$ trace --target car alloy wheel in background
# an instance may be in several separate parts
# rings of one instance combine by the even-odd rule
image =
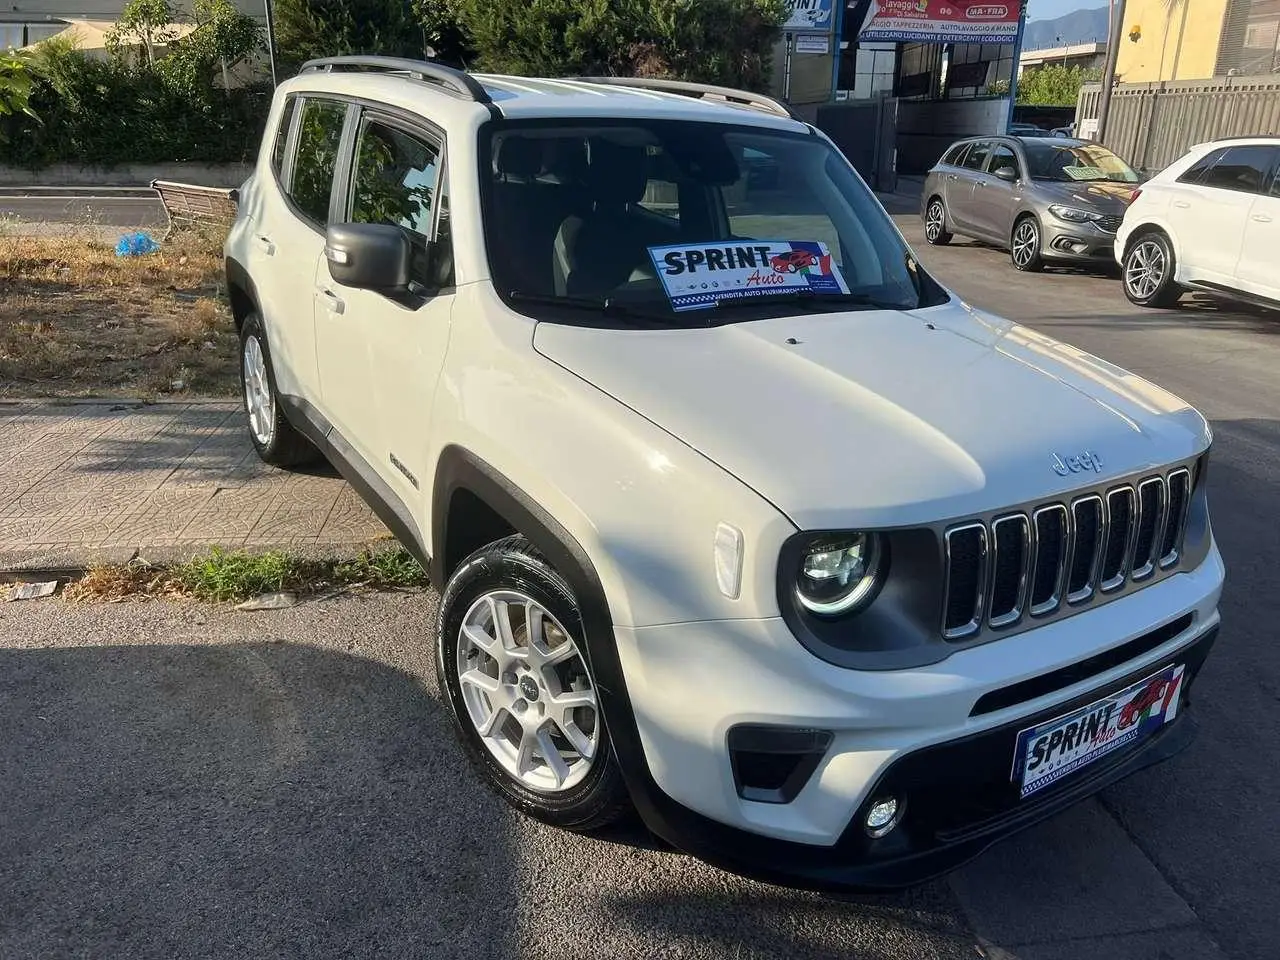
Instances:
[[[1172,249],[1167,239],[1157,231],[1143,235],[1134,242],[1125,255],[1123,263],[1123,283],[1126,296],[1132,302],[1138,305],[1152,307],[1172,307],[1182,293],[1174,281],[1175,266]]]
[[[941,245],[948,243],[953,236],[945,230],[946,222],[946,215],[944,203],[939,198],[933,198],[926,208],[925,227],[925,238],[930,244]]]
[[[1024,271],[1032,272],[1040,270],[1043,266],[1041,255],[1041,241],[1039,225],[1033,217],[1027,216],[1017,222],[1013,231],[1011,243],[1011,259],[1015,268]]]

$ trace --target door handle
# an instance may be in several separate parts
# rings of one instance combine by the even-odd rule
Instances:
[[[272,240],[268,237],[264,235],[255,235],[254,240],[264,251],[269,256],[274,255],[275,250],[275,246]]]
[[[1190,207],[1190,203],[1186,201],[1175,200],[1171,203],[1175,207],[1185,209]]]
[[[1253,214],[1251,219],[1257,222],[1264,223],[1272,222],[1272,217],[1265,214]]]
[[[985,181],[978,180],[980,181],[976,181],[976,186],[979,187],[984,187],[987,185]]]
[[[948,180],[954,181],[958,179],[957,175],[953,174],[949,174],[948,176]]]
[[[318,288],[317,293],[325,302],[329,311],[337,315],[342,315],[345,311],[345,302],[330,290],[323,288]]]

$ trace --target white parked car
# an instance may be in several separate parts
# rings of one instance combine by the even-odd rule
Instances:
[[[1148,382],[1014,323],[976,311],[930,277],[848,161],[824,135],[764,96],[656,80],[563,80],[474,75],[414,61],[341,57],[312,63],[277,89],[257,167],[239,192],[239,213],[226,245],[227,280],[242,343],[244,397],[252,441],[266,462],[290,466],[324,453],[427,567],[441,595],[434,649],[442,690],[466,753],[492,788],[521,811],[570,829],[597,828],[633,807],[655,834],[710,862],[782,883],[851,888],[904,885],[952,868],[994,841],[1182,748],[1193,734],[1186,695],[1217,635],[1223,567],[1210,527],[1205,478],[1211,431],[1196,410]]]
[[[1114,247],[1117,261],[1122,265],[1125,294],[1136,304],[1154,307],[1172,307],[1187,290],[1201,290],[1280,309],[1280,137],[1263,137],[1214,141],[1193,146],[1185,155],[1142,185],[1128,207]]]

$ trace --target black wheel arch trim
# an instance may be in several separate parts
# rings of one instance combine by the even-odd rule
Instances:
[[[283,412],[291,425],[315,445],[426,571],[432,568],[431,560],[409,509],[389,485],[379,477],[373,468],[333,426],[314,405],[305,399],[292,395],[280,394],[278,398]]]
[[[238,289],[242,290],[256,308],[260,311],[261,300],[255,285],[246,267],[233,257],[227,256],[224,262],[224,266],[229,296],[232,290]],[[241,324],[241,318],[236,317],[236,326],[238,331]],[[235,303],[233,299],[232,305],[234,314]]]

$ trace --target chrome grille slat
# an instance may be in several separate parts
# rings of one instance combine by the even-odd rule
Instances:
[[[943,603],[944,616],[943,631],[944,637],[949,640],[959,639],[976,632],[980,627],[986,603],[986,592],[988,560],[987,529],[985,523],[975,522],[948,530],[945,536],[945,577]],[[969,553],[976,554],[975,558],[966,562],[974,564],[972,570],[963,569]]]
[[[992,525],[992,557],[991,562],[992,574],[991,597],[988,621],[992,627],[1006,626],[1021,619],[1028,587],[1031,534],[1027,517],[1021,513],[999,518]],[[1007,596],[1012,593],[1011,601]]]
[[[1046,617],[1067,606],[1082,606],[1179,563],[1192,494],[1191,473],[1182,466],[1165,475],[1146,476],[1136,483],[1121,483],[1065,501],[1042,504],[1033,510],[1003,513],[987,521],[965,521],[944,532],[943,638],[951,642],[973,638],[986,627],[994,630],[1010,627],[1026,617]]]
[[[1032,578],[1032,601],[1030,610],[1031,616],[1042,616],[1058,608],[1062,595],[1062,585],[1068,566],[1070,531],[1069,516],[1065,507],[1059,503],[1034,510],[1033,525],[1036,532],[1036,540]],[[1056,529],[1056,533],[1049,532]]]

